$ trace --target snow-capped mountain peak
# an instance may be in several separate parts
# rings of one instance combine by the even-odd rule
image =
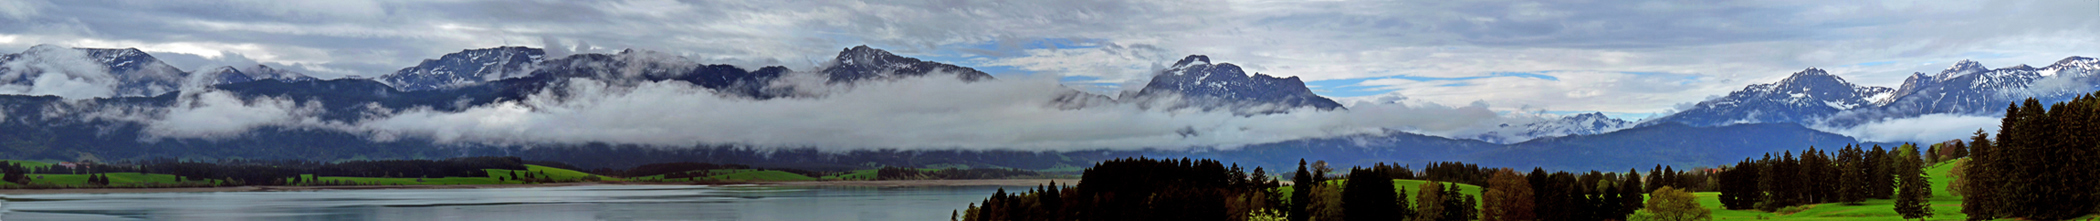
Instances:
[[[177,90],[189,74],[177,69],[140,50],[132,48],[119,49],[71,48],[47,44],[34,46],[20,53],[0,55],[0,84],[0,88],[12,88],[17,90],[0,90],[0,92],[26,94],[57,95],[70,98],[154,96]],[[38,81],[51,80],[58,85],[39,86]],[[64,78],[41,78],[48,75],[64,75]]]
[[[870,79],[886,79],[890,78],[923,76],[936,73],[951,74],[964,81],[977,81],[994,79],[990,74],[970,68],[900,56],[894,54],[890,52],[863,45],[844,49],[821,71],[828,79],[827,83],[848,83]]]
[[[1536,122],[1526,123],[1521,125],[1501,124],[1497,130],[1485,133],[1474,137],[1474,139],[1494,143],[1517,143],[1545,137],[1559,137],[1563,136],[1601,134],[1628,128],[1635,126],[1635,122],[1609,117],[1599,112],[1572,114]]]
[[[2100,69],[2100,59],[2089,57],[2073,56],[2062,59],[2048,67],[2051,69],[2074,68],[2081,68],[2091,70]]]
[[[227,66],[201,71],[194,74],[195,76],[200,77],[201,83],[205,85],[215,85],[239,83],[261,80],[275,80],[287,82],[297,82],[318,80],[319,79],[295,72],[273,68],[265,65],[255,65],[248,67],[238,68],[231,66]]]
[[[1696,126],[1714,126],[1738,123],[1771,122],[1796,122],[1828,116],[1847,109],[1874,105],[1874,100],[1883,99],[1895,90],[1884,87],[1863,87],[1852,84],[1822,69],[1808,68],[1777,82],[1751,85],[1723,97],[1701,102],[1693,108],[1652,121],[1647,124],[1675,122]]]
[[[1210,65],[1212,64],[1210,60],[1207,56],[1203,55],[1191,55],[1181,60],[1177,61],[1171,68],[1179,69],[1187,67],[1193,65]]]
[[[1660,118],[1650,123],[1677,122],[1697,126],[1714,126],[1740,123],[1777,122],[1812,124],[1835,127],[1845,127],[1884,120],[1935,114],[1988,115],[2001,111],[2006,103],[2030,97],[2051,101],[2058,101],[2093,91],[2100,82],[2100,60],[2086,57],[2068,57],[2046,67],[2022,65],[1990,69],[1979,62],[1968,60],[1957,62],[1938,74],[1913,73],[1895,90],[1882,87],[1852,85],[1815,68],[1799,72],[1779,82],[1753,85],[1724,97],[1701,102],[1694,108]]]
[[[1140,90],[1133,94],[1125,94],[1120,100],[1140,102],[1152,107],[1167,109],[1193,108],[1203,110],[1226,109],[1242,115],[1279,113],[1302,107],[1310,107],[1320,110],[1331,110],[1343,108],[1339,103],[1313,93],[1297,76],[1281,78],[1259,73],[1250,76],[1239,66],[1229,63],[1211,63],[1209,57],[1202,55],[1190,55],[1176,62],[1174,66],[1158,73]]]
[[[1943,71],[1936,77],[1942,79],[1969,74],[1989,71],[1989,69],[1979,62],[1965,59],[1956,63]]]
[[[380,81],[405,91],[426,90],[453,87],[528,75],[544,59],[545,53],[542,49],[512,46],[491,48],[471,49],[444,55],[437,59],[428,59],[413,67],[404,68],[394,73],[379,77]]]

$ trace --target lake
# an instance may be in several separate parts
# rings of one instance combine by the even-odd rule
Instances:
[[[331,190],[290,192],[137,193],[6,195],[0,205],[0,220],[949,220],[951,211],[960,210],[991,195],[998,187],[819,187],[644,185],[594,185],[557,187],[466,189]],[[1006,187],[1009,191],[1033,187]]]

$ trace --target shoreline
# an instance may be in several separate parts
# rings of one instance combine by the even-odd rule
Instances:
[[[1047,184],[1053,181],[1061,185],[1071,186],[1078,183],[1079,179],[975,179],[971,180],[891,180],[869,181],[761,181],[739,182],[697,183],[657,183],[601,182],[529,184],[484,184],[462,185],[366,185],[344,186],[263,186],[207,187],[146,188],[79,188],[57,189],[0,189],[0,196],[11,195],[68,194],[155,193],[205,193],[228,192],[278,192],[334,190],[380,190],[403,189],[476,189],[521,188],[608,185],[748,185],[771,186],[826,187],[951,187],[974,186],[1034,186]]]

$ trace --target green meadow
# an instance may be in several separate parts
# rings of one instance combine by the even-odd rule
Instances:
[[[671,179],[663,179],[664,175],[656,175],[628,178],[633,180],[677,182],[682,181],[812,181],[820,179],[798,174],[772,170],[738,169],[714,169],[712,170],[696,170],[691,172],[706,172],[713,175],[700,177]],[[825,178],[835,178],[851,176],[858,177],[861,172],[857,172],[836,176],[828,176]],[[868,170],[864,176],[872,179],[874,170]]]

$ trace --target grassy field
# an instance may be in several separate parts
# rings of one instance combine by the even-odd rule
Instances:
[[[1752,210],[1725,210],[1719,202],[1717,192],[1700,192],[1695,194],[1702,205],[1712,210],[1715,220],[1903,220],[1894,210],[1894,199],[1878,199],[1868,200],[1858,205],[1848,205],[1841,203],[1833,203],[1804,205],[1805,209],[1792,213],[1777,213]],[[1936,214],[1925,220],[1966,220],[1967,216],[1960,213],[1962,197],[1953,195],[1945,189],[1952,179],[1946,176],[1948,171],[1958,163],[1940,163],[1926,169],[1928,180],[1932,183],[1933,193],[1930,204]],[[1396,187],[1406,187],[1410,196],[1414,195],[1415,187],[1426,181],[1416,180],[1395,180]],[[1482,190],[1476,186],[1461,184],[1464,188],[1463,193],[1477,199]],[[1292,190],[1286,186],[1280,190],[1286,198],[1291,194]],[[2076,219],[2100,218],[2100,216],[2088,216]]]
[[[866,169],[864,170],[855,170],[849,173],[838,174],[821,177],[818,179],[825,180],[873,180],[877,178],[877,170],[871,169]]]
[[[0,160],[0,162],[17,164],[24,167],[48,167],[54,164],[52,163],[43,162],[37,161],[15,160]]]
[[[526,183],[512,177],[513,171],[520,176],[530,173],[534,176],[542,176],[560,181],[576,181],[594,175],[578,171],[535,165],[528,165],[526,170],[485,169],[490,177],[461,177],[421,178],[420,182],[417,178],[387,178],[365,177],[346,177],[324,176],[317,179],[323,181],[336,181],[355,182],[361,184],[392,185],[466,185],[489,184],[521,184]],[[622,179],[609,177],[599,176],[600,180],[615,181]]]
[[[177,183],[175,176],[166,174],[117,173],[105,173],[110,179],[112,185],[126,185],[148,183],[155,183],[168,184]],[[86,185],[89,175],[61,174],[30,174],[32,178],[41,176],[43,178],[37,179],[32,179],[32,184],[71,185]],[[201,183],[206,181],[192,180],[188,183]],[[12,183],[0,182],[0,185],[16,185]]]
[[[675,179],[662,179],[664,175],[656,175],[628,178],[632,180],[659,180],[672,182],[701,180],[710,181],[813,181],[819,179],[803,175],[781,171],[767,170],[741,169],[717,169],[704,171],[717,175],[700,177]],[[873,178],[873,170],[868,170],[865,175],[869,179]],[[833,178],[843,176],[854,176],[854,174],[847,174],[838,176],[827,176],[827,178]],[[857,170],[855,174],[860,173]]]

